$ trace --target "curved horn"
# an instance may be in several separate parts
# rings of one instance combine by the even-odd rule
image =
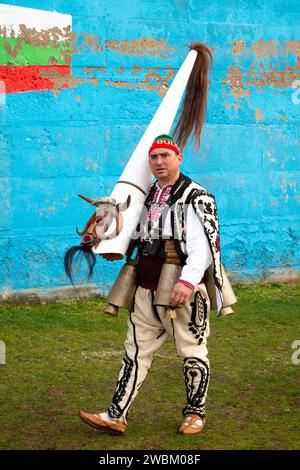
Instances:
[[[110,197],[104,197],[96,199],[90,198],[86,196],[79,194],[77,195],[80,197],[91,204],[97,206],[97,207],[102,204],[110,204],[115,205],[115,199]]]
[[[96,233],[99,240],[101,241],[105,239],[109,238],[109,235],[105,235],[105,234],[108,230],[109,226],[110,225],[106,224],[105,223],[103,233],[99,233],[99,232],[96,227]]]
[[[97,237],[98,235],[99,239],[104,240],[112,239],[119,235],[122,229],[123,225],[123,217],[121,213],[118,209],[118,205],[115,207],[111,207],[109,211],[110,217],[108,224],[105,224],[103,233],[99,234],[99,233],[96,228]],[[116,221],[116,226],[115,230],[111,233],[107,233],[110,226],[114,217]],[[127,200],[128,202],[128,197]]]
[[[85,195],[78,194],[78,196],[91,204],[95,205],[95,204],[97,201],[97,199],[90,198],[87,196],[83,196]]]
[[[123,215],[118,211],[116,215],[116,229],[115,231],[116,235],[114,236],[118,236],[121,231],[123,227]]]
[[[123,227],[123,217],[121,213],[117,211],[116,216],[116,227],[114,231],[114,232],[111,233],[106,235],[104,234],[101,236],[101,240],[105,240],[114,238],[118,236],[121,231]],[[106,226],[106,229],[104,233],[107,232],[108,228],[108,226]]]
[[[87,231],[90,226],[94,221],[96,217],[96,216],[95,212],[89,219],[88,221],[84,227],[82,231],[79,231],[77,225],[76,227],[76,231],[79,236],[81,236],[85,235]]]
[[[131,201],[131,195],[128,195],[127,200],[123,203],[119,203],[116,205],[116,209],[121,212],[126,210],[129,206]]]

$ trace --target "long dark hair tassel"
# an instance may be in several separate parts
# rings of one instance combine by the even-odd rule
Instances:
[[[202,43],[198,42],[190,45],[190,49],[198,52],[197,57],[192,71],[187,84],[185,96],[183,103],[181,115],[174,131],[174,136],[178,145],[182,149],[184,148],[191,133],[194,129],[195,149],[199,148],[200,142],[200,136],[206,112],[208,85],[208,71],[213,62],[213,54],[209,47]]]
[[[72,270],[73,265],[74,257],[77,252],[83,253],[88,265],[89,271],[87,280],[89,281],[93,273],[93,269],[95,265],[96,261],[96,256],[92,250],[91,244],[83,243],[80,245],[69,248],[65,254],[64,260],[64,264],[65,272],[68,277],[74,286],[73,277],[73,268]]]

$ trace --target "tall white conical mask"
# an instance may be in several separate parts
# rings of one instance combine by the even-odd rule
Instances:
[[[129,244],[131,236],[135,229],[138,223],[146,196],[150,188],[152,177],[148,162],[148,151],[154,139],[161,134],[168,134],[170,131],[177,112],[190,75],[197,57],[197,51],[191,50],[174,78],[170,87],[143,136],[135,149],[110,196],[115,200],[116,204],[122,204],[130,197],[130,202],[128,208],[122,211],[123,224],[119,234],[110,239],[104,239],[97,245],[92,248],[95,254],[115,254],[117,259],[122,259],[125,254]],[[111,226],[108,233],[114,233],[114,221]]]

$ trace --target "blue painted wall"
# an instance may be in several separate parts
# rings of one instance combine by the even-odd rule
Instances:
[[[111,0],[72,0],[26,1],[18,0],[5,3],[71,14],[73,19],[74,43],[70,88],[59,90],[7,94],[5,107],[1,112],[1,166],[0,183],[2,203],[0,258],[1,262],[0,279],[1,290],[61,286],[70,285],[63,271],[63,257],[67,248],[80,242],[74,226],[83,227],[93,209],[77,197],[78,192],[96,197],[109,195],[119,175],[161,101],[164,91],[187,54],[186,44],[199,39],[214,48],[214,67],[212,71],[207,116],[200,150],[195,154],[191,145],[184,153],[183,171],[214,193],[217,201],[221,226],[221,244],[225,267],[236,279],[289,278],[299,273],[299,125],[300,97],[294,83],[299,75],[300,45],[300,3],[296,1],[262,0],[162,0],[131,0],[127,2]],[[110,264],[98,259],[94,279],[102,290],[107,290],[121,264]]]

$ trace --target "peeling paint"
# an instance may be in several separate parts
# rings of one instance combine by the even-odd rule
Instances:
[[[57,212],[58,208],[66,208],[68,204],[69,200],[69,197],[67,193],[62,200],[63,201],[56,201],[50,206],[46,208],[41,208],[39,211],[39,216],[42,217],[46,214],[46,217],[49,213],[50,214]]]
[[[17,93],[21,92],[49,90],[53,88],[53,82],[42,75],[46,68],[56,73],[60,71],[64,77],[70,74],[70,68],[72,53],[72,16],[44,10],[30,9],[13,5],[9,6],[0,4],[0,80],[4,81],[6,88],[6,93]]]
[[[44,50],[46,54],[48,49],[59,50],[59,53],[65,64],[70,64],[72,55],[72,46],[73,34],[70,27],[61,28],[55,27],[38,31],[34,28],[29,28],[23,24],[18,28],[21,28],[17,36],[13,30],[11,35],[13,36],[7,37],[8,32],[6,27],[0,27],[0,37],[6,52],[11,59],[16,60],[23,47],[27,45],[33,46],[35,49],[39,49],[41,56]]]
[[[83,73],[90,75],[91,74],[95,71],[99,71],[105,73],[106,73],[105,67],[101,66],[102,67],[94,67],[88,66],[90,67],[85,67],[81,69]]]
[[[136,65],[135,65],[132,70],[132,72],[134,75],[138,73],[138,72],[142,70],[142,68]]]
[[[232,95],[236,98],[243,98],[250,95],[250,88],[246,89],[244,88],[243,79],[242,69],[241,67],[237,67],[236,63],[234,66],[229,66],[228,71],[227,77],[223,79],[222,80],[222,84],[224,84],[228,85],[231,90],[230,93]]]
[[[280,89],[290,87],[295,80],[299,79],[300,61],[300,40],[290,40],[285,42],[285,47],[278,47],[276,40],[265,41],[262,39],[252,43],[252,48],[254,52],[256,59],[251,65],[248,70],[242,71],[242,68],[237,66],[237,64],[228,67],[228,72],[226,77],[222,80],[222,84],[229,86],[231,95],[238,99],[250,95],[251,91],[249,85],[260,88],[256,92],[262,92],[261,87],[271,87]],[[276,57],[280,54],[287,54],[290,52],[296,56],[296,63],[294,67],[287,63],[284,70],[277,70],[270,66],[267,68],[262,61],[262,59],[269,59],[269,63],[271,57]],[[243,50],[242,46],[237,40],[232,41],[234,49],[234,55],[240,54]]]
[[[127,81],[121,81],[105,80],[104,84],[115,87],[119,88],[138,89],[146,90],[150,92],[156,91],[159,96],[163,97],[168,89],[168,84],[169,80],[173,77],[175,73],[172,68],[165,69],[165,68],[162,69],[158,67],[154,69],[142,68],[134,66],[132,74],[136,74],[142,71],[147,71],[144,80],[141,79],[140,81],[136,80],[132,83]],[[166,71],[162,77],[158,72],[162,70]]]
[[[277,44],[275,40],[264,41],[262,38],[257,41],[252,43],[252,48],[255,55],[257,59],[265,57],[269,57],[271,56],[275,57],[279,55],[278,54]]]
[[[22,46],[23,40],[23,39],[19,37],[17,41],[17,43],[13,50],[10,44],[7,40],[4,40],[4,46],[8,54],[11,58],[15,59]]]
[[[5,38],[9,36],[17,38],[21,38],[30,44],[38,46],[41,45],[48,45],[50,41],[58,41],[64,39],[70,41],[72,36],[71,27],[69,26],[63,28],[55,27],[47,29],[43,29],[39,31],[35,28],[26,27],[25,23],[18,26],[20,30],[17,32],[14,30],[5,26],[0,26],[0,37]]]
[[[56,65],[58,64],[58,60],[54,57],[52,55],[49,59],[49,64],[52,65]]]
[[[85,168],[87,171],[91,169],[92,169],[92,171],[96,173],[98,168],[99,168],[98,164],[91,159],[89,157],[87,160],[88,162],[86,166],[85,167]]]
[[[296,66],[297,70],[299,68],[300,54],[300,40],[289,40],[287,41],[286,42],[286,53],[291,52],[296,56],[297,60]]]
[[[159,41],[153,38],[147,37],[143,37],[138,39],[132,40],[128,40],[125,38],[120,41],[115,39],[105,41],[105,48],[109,50],[113,50],[121,53],[127,55],[140,55],[142,56],[149,55],[153,57],[156,56],[163,56],[170,55],[175,49],[172,47],[167,47],[167,41],[163,40]]]
[[[264,87],[285,88],[290,87],[293,82],[299,78],[299,74],[296,69],[286,64],[286,70],[281,71],[270,69],[271,70],[260,73],[256,71],[249,72],[245,72],[245,76],[249,77],[244,82],[248,85],[253,85],[259,87]]]
[[[81,44],[81,48],[85,49],[86,47],[91,49],[93,51],[99,52],[103,52],[103,46],[100,44],[99,39],[96,35],[86,33],[82,33],[82,35],[84,38],[83,44],[82,42]]]
[[[24,42],[35,47],[50,47],[59,48],[61,44],[68,47],[68,59],[70,64],[72,53],[84,52],[89,49],[95,52],[103,52],[104,48],[100,41],[99,37],[93,34],[82,32],[80,36],[76,32],[72,32],[70,27],[61,28],[55,27],[38,31],[34,28],[27,27],[23,23],[20,27],[18,34],[12,31],[10,36],[15,39],[16,44],[12,47],[7,40],[8,30],[5,26],[0,26],[0,36],[4,41],[4,46],[11,57],[14,58],[21,48]],[[167,46],[168,41],[162,40],[159,41],[153,38],[147,37],[143,37],[135,40],[128,40],[125,38],[120,41],[116,39],[105,40],[105,48],[108,50],[113,50],[126,55],[147,56],[145,55],[165,57],[174,52],[175,48]]]
[[[286,122],[290,122],[289,121],[287,117],[283,115],[278,115],[278,119],[280,119]]]
[[[146,75],[145,80],[140,82],[139,87],[142,89],[149,91],[156,91],[160,97],[164,96],[168,89],[168,81],[173,77],[175,73],[172,68],[167,69],[163,77],[156,72],[160,69],[158,68],[150,69]],[[152,79],[157,82],[155,84],[151,84]]]
[[[136,85],[135,83],[131,83],[124,81],[118,81],[106,80],[103,82],[107,85],[112,86],[118,88],[125,88],[132,89],[136,87]]]
[[[233,53],[236,57],[237,56],[242,53],[245,47],[245,43],[243,39],[239,39],[241,40],[234,40],[232,41],[233,47]]]
[[[40,72],[41,76],[43,76],[51,80],[54,84],[53,93],[56,98],[60,93],[63,88],[71,87],[74,91],[75,88],[83,83],[90,83],[94,85],[99,85],[99,81],[95,77],[87,78],[79,78],[72,76],[66,76],[57,71],[49,69],[50,70],[41,70]]]
[[[255,116],[256,122],[259,122],[263,120],[263,114],[261,109],[259,108],[258,107],[255,111]]]

